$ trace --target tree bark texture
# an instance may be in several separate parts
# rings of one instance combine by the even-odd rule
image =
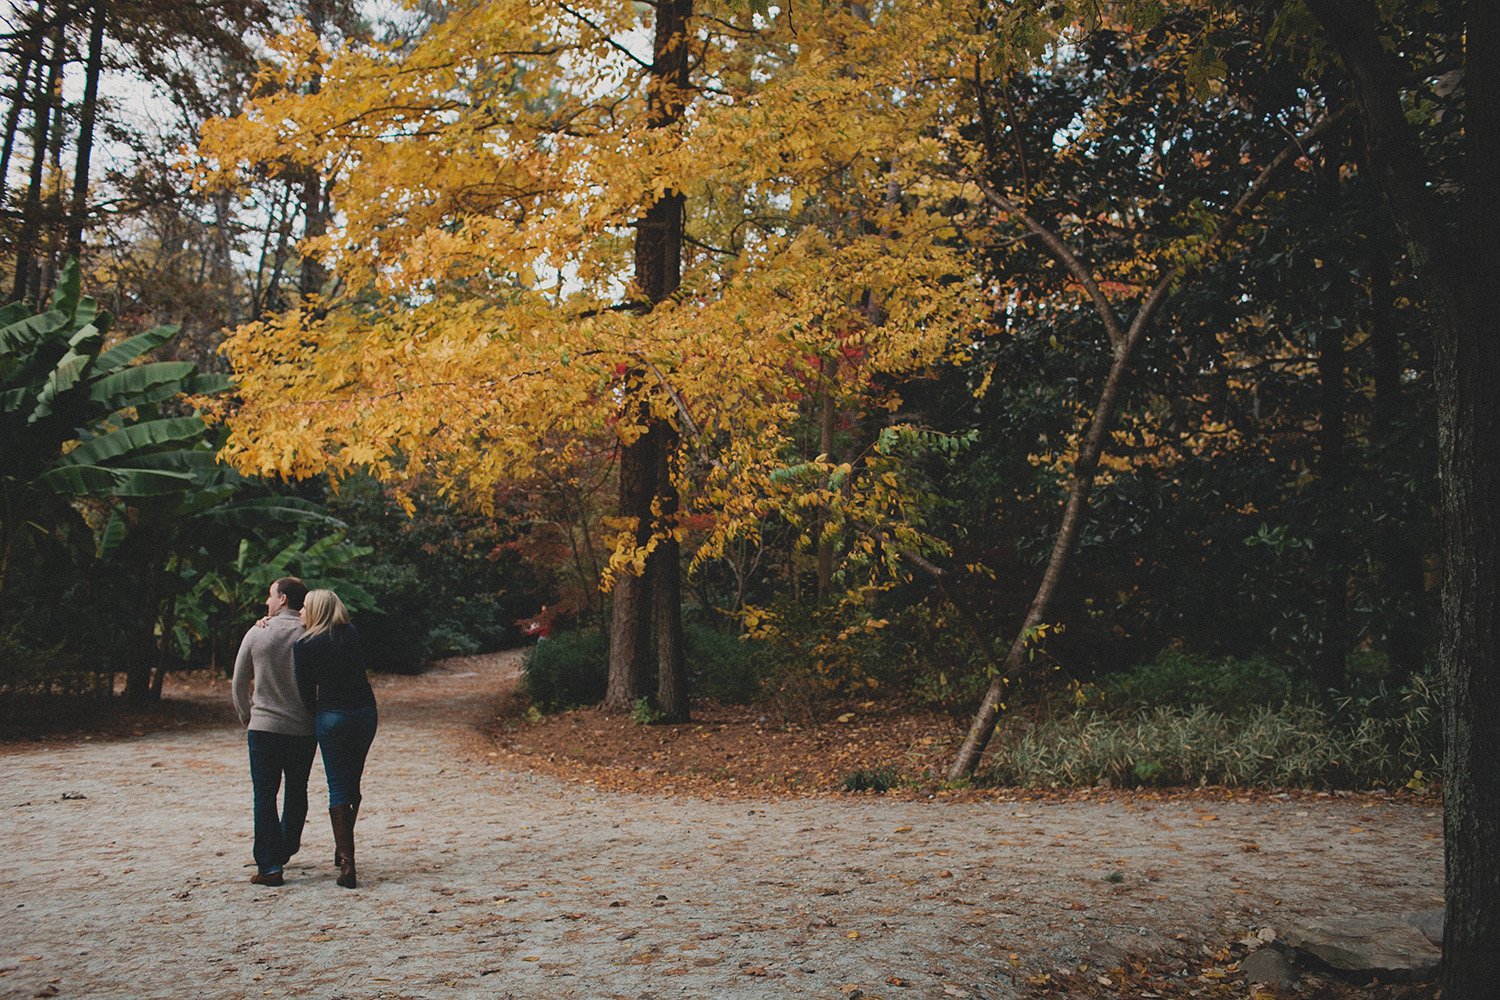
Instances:
[[[1466,3],[1464,180],[1458,240],[1449,239],[1426,183],[1427,164],[1416,145],[1400,100],[1400,79],[1378,36],[1379,12],[1366,0],[1307,0],[1353,81],[1374,178],[1390,209],[1428,300],[1435,333],[1439,463],[1444,560],[1440,652],[1444,705],[1445,922],[1442,979],[1445,1000],[1476,1000],[1492,996],[1500,976],[1500,767],[1500,684],[1495,683],[1500,643],[1500,400],[1491,383],[1500,366],[1500,324],[1493,307],[1481,307],[1500,261],[1494,234],[1500,223],[1500,55],[1500,12],[1487,0]]]
[[[50,59],[37,65],[37,89],[32,102],[33,120],[33,149],[22,218],[22,224],[16,247],[16,266],[12,300],[21,300],[36,293],[39,281],[36,264],[41,228],[41,203],[43,175],[48,148],[54,98],[60,100],[62,70],[65,53],[65,21],[60,18],[55,28]]]
[[[656,707],[675,722],[688,718],[680,604],[680,547],[669,536],[677,508],[676,490],[667,473],[679,439],[674,424],[652,411],[651,398],[657,390],[647,382],[648,373],[643,365],[627,372],[625,416],[647,426],[647,433],[621,448],[621,517],[636,519],[636,544],[642,547],[658,531],[666,533],[646,559],[646,572],[638,580],[623,572],[615,580],[607,708],[627,711],[642,694],[643,666],[651,656],[653,631],[658,659],[658,698],[667,693],[674,704]],[[685,195],[671,190],[648,207],[636,224],[634,247],[635,284],[652,307],[670,297],[680,285]],[[693,7],[691,0],[661,0],[657,4],[648,100],[648,123],[651,128],[668,127],[680,118],[689,69],[688,23]]]
[[[304,218],[303,240],[310,240],[327,235],[328,213],[325,201],[323,178],[316,165],[310,164],[302,168],[300,180],[300,195]],[[317,294],[327,281],[327,270],[315,255],[306,252],[300,259],[299,288],[300,296],[305,299]],[[308,26],[317,37],[322,37],[326,27],[328,12],[326,0],[310,0],[307,9]],[[315,95],[321,91],[321,75],[314,74],[308,84],[308,92]]]
[[[1324,521],[1319,548],[1321,565],[1323,617],[1317,667],[1318,684],[1325,691],[1340,691],[1345,687],[1348,638],[1348,545],[1344,533],[1346,463],[1344,455],[1345,407],[1344,377],[1345,369],[1342,336],[1338,329],[1328,328],[1319,332],[1318,363],[1320,401],[1319,458],[1320,499]]]
[[[22,113],[27,104],[27,92],[33,65],[40,59],[43,36],[40,26],[36,24],[27,31],[21,49],[15,75],[15,84],[10,107],[6,117],[6,128],[3,144],[0,148],[0,204],[4,204],[8,185],[9,169]],[[40,20],[40,11],[34,14]]]
[[[830,358],[824,361],[824,380],[825,386],[821,399],[820,428],[820,451],[826,461],[835,462],[834,449],[837,406],[832,385],[837,375],[838,364],[836,359]],[[825,534],[828,518],[826,510],[819,513],[818,526],[817,568],[818,601],[825,601],[831,592],[834,560],[834,550],[833,539]],[[828,480],[826,476],[822,485],[827,488]]]
[[[89,47],[85,72],[85,87],[80,113],[79,136],[76,150],[72,198],[65,255],[75,259],[81,256],[83,232],[88,212],[88,193],[91,156],[96,118],[98,85],[102,67],[103,44],[107,18],[107,0],[94,0],[90,23]]]
[[[683,723],[689,721],[690,715],[681,610],[680,544],[672,531],[679,508],[679,497],[673,476],[678,450],[680,434],[673,424],[664,421],[659,428],[661,439],[656,450],[657,464],[657,501],[665,532],[655,553],[659,560],[653,580],[655,636],[658,674],[657,707],[663,723]]]
[[[605,708],[610,711],[627,712],[644,693],[644,681],[651,644],[652,590],[650,585],[653,563],[648,560],[645,573],[639,576],[623,569],[615,575],[611,613],[610,658]],[[639,549],[648,543],[651,535],[651,501],[655,494],[656,453],[655,430],[649,430],[634,442],[620,448],[619,491],[619,516],[634,521],[634,545]]]

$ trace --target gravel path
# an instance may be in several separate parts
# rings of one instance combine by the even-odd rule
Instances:
[[[233,725],[0,755],[0,997],[240,998],[245,997],[843,997],[854,985],[868,997],[1017,997],[1028,975],[1062,966],[1107,968],[1125,954],[1187,949],[1304,916],[1440,906],[1442,862],[1439,815],[1422,806],[1329,798],[1263,802],[1133,801],[946,803],[853,798],[731,801],[601,794],[545,776],[506,770],[488,756],[472,728],[514,676],[514,657],[454,664],[420,677],[380,679],[381,725],[370,759],[358,831],[360,888],[335,887],[321,767],[315,764],[308,835],[280,890],[250,886],[250,789],[243,734]]]

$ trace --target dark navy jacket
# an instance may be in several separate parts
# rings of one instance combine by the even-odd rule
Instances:
[[[301,699],[310,711],[355,709],[375,705],[375,699],[366,675],[366,662],[358,634],[353,625],[340,625],[319,634],[302,638],[293,645],[293,655],[297,685]]]

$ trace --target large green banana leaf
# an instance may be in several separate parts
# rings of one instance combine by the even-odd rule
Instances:
[[[166,418],[129,425],[99,437],[87,441],[58,459],[56,466],[81,465],[95,465],[125,458],[133,453],[149,449],[159,450],[173,445],[180,446],[189,445],[201,439],[207,427],[201,417],[186,417]]]
[[[110,372],[127,364],[170,340],[180,329],[174,325],[154,328],[126,339],[100,354],[96,362],[97,369],[102,372]]]
[[[167,395],[174,395],[180,391],[180,384],[196,371],[196,365],[190,362],[157,362],[126,368],[102,377],[91,386],[90,399],[112,410],[147,402],[143,398],[162,386],[176,387]]]
[[[0,355],[20,355],[27,352],[59,330],[67,326],[71,320],[68,315],[59,311],[52,310],[44,313],[26,316],[0,327]]]
[[[198,519],[228,527],[251,528],[263,527],[269,523],[302,524],[318,524],[339,528],[347,526],[343,522],[329,514],[321,506],[294,497],[270,497],[246,500],[213,508],[197,515]]]
[[[83,496],[97,496],[140,497],[160,495],[179,491],[190,485],[192,476],[178,472],[121,468],[110,468],[94,465],[73,465],[56,465],[33,480],[37,485],[56,493]]]

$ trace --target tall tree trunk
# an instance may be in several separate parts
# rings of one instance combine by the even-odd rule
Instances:
[[[322,177],[316,166],[309,164],[303,168],[301,179],[301,198],[304,216],[303,241],[326,236],[328,220]],[[315,254],[305,253],[300,261],[299,294],[305,299],[318,293],[327,281],[327,271]],[[321,39],[325,29],[328,11],[326,0],[310,0],[308,7],[308,23],[314,34]],[[308,85],[308,92],[312,94],[320,93],[322,76],[314,74]]]
[[[685,672],[681,649],[680,567],[676,546],[659,544],[648,557],[642,579],[632,582],[627,572],[617,576],[612,619],[610,677],[606,707],[616,710],[629,707],[641,695],[642,667],[650,655],[653,614],[658,646],[658,691],[682,692],[681,719],[687,719]],[[666,466],[659,449],[676,449],[677,437],[669,419],[653,414],[650,397],[658,390],[647,381],[649,374],[642,365],[627,374],[627,400],[623,411],[647,426],[649,432],[621,448],[621,517],[637,519],[637,541],[655,533],[653,506],[667,521],[666,508],[676,509],[675,486],[659,481],[658,470]],[[637,223],[634,245],[635,284],[653,306],[670,297],[680,285],[684,194],[672,190],[652,204]],[[693,10],[692,0],[658,0],[656,10],[648,114],[650,128],[668,127],[679,119],[688,78],[688,22]],[[669,535],[673,525],[664,523],[661,529]],[[663,669],[676,676],[662,677]]]
[[[1465,5],[1466,23],[1464,140],[1464,188],[1457,245],[1450,239],[1431,200],[1424,162],[1403,111],[1396,68],[1380,42],[1378,11],[1366,0],[1307,0],[1354,83],[1374,181],[1384,195],[1427,296],[1435,333],[1439,464],[1443,534],[1442,635],[1440,652],[1444,705],[1445,920],[1442,983],[1445,1000],[1491,998],[1500,979],[1500,771],[1494,764],[1500,744],[1500,463],[1500,394],[1493,391],[1494,372],[1500,371],[1500,319],[1486,298],[1500,263],[1495,233],[1500,221],[1500,81],[1500,11],[1488,0],[1471,0]]]
[[[1389,666],[1388,679],[1397,684],[1421,670],[1425,641],[1420,624],[1425,588],[1422,554],[1410,537],[1407,527],[1397,519],[1388,518],[1381,524],[1378,545],[1383,589],[1402,596],[1404,606],[1389,619],[1386,649]],[[1395,447],[1392,437],[1402,404],[1401,379],[1403,359],[1394,321],[1395,291],[1390,264],[1391,250],[1383,239],[1376,241],[1371,267],[1369,342],[1373,356],[1374,412],[1372,435],[1384,456],[1391,454]]]
[[[155,698],[151,682],[159,648],[156,633],[156,625],[160,617],[160,604],[161,576],[164,571],[165,555],[158,559],[148,555],[145,574],[135,594],[139,600],[139,610],[132,626],[134,633],[128,645],[125,694],[127,702],[133,707],[141,707]],[[156,539],[154,535],[146,550],[154,554]]]
[[[303,241],[321,237],[327,233],[327,214],[324,207],[321,175],[313,166],[305,169],[302,186],[302,202],[304,214]],[[305,252],[300,261],[299,294],[305,299],[317,294],[327,281],[327,270],[315,254]]]
[[[679,508],[679,495],[673,476],[680,435],[676,427],[664,421],[660,426],[661,440],[657,449],[657,495],[665,536],[659,542],[655,555],[658,560],[653,579],[653,607],[658,673],[657,707],[663,723],[681,723],[689,721],[690,716],[681,610],[680,544],[672,531]]]
[[[27,91],[33,66],[41,57],[43,35],[40,24],[41,14],[40,10],[32,12],[38,23],[27,31],[21,47],[15,77],[15,86],[10,107],[6,117],[5,136],[0,151],[0,206],[5,205],[10,163],[14,149],[22,112],[27,103]]]
[[[240,316],[235,279],[236,275],[233,259],[233,248],[231,230],[232,223],[228,193],[222,191],[215,194],[213,201],[215,224],[212,245],[214,279],[220,286],[224,297],[226,326],[232,329],[240,324]]]
[[[1318,684],[1323,691],[1340,691],[1344,688],[1348,631],[1347,541],[1344,532],[1346,466],[1344,452],[1344,354],[1341,331],[1332,328],[1319,331],[1318,364],[1320,399],[1319,460],[1320,496],[1324,526],[1319,546],[1323,617],[1317,664]]]
[[[83,96],[76,154],[69,225],[65,256],[77,259],[81,256],[83,232],[88,212],[87,203],[91,156],[96,118],[98,85],[102,67],[102,52],[107,16],[107,0],[94,0],[91,17],[89,47],[85,72],[85,88]]]
[[[1348,639],[1348,545],[1346,530],[1345,389],[1345,356],[1342,329],[1327,323],[1317,333],[1312,345],[1317,351],[1319,418],[1316,499],[1320,507],[1318,517],[1321,527],[1315,551],[1321,615],[1319,644],[1315,661],[1314,676],[1322,692],[1341,691],[1345,687]],[[1345,162],[1343,137],[1334,135],[1323,144],[1321,208],[1330,233],[1340,231],[1341,169]],[[1331,301],[1323,304],[1324,310],[1342,316],[1352,315],[1357,307],[1347,293],[1351,290],[1347,278],[1337,274],[1329,277]]]
[[[66,129],[66,107],[60,70],[59,79],[53,94],[53,119],[49,131],[48,157],[52,187],[47,193],[43,214],[46,229],[39,237],[37,245],[39,260],[37,271],[38,283],[34,294],[37,301],[47,301],[55,284],[66,231],[66,209],[64,205],[62,153]],[[66,49],[62,66],[66,66]]]
[[[648,559],[644,572],[638,576],[626,567],[616,573],[612,592],[609,675],[604,707],[610,711],[628,711],[645,692],[644,683],[647,659],[650,655],[652,606],[651,571],[656,564]],[[652,531],[651,505],[655,492],[657,428],[650,428],[637,440],[620,448],[619,489],[619,516],[634,523],[634,545],[638,550],[648,544]],[[636,408],[622,415],[622,421],[646,421],[650,416],[641,414],[639,378],[630,393]]]
[[[60,100],[61,81],[65,41],[65,21],[60,15],[53,39],[51,60],[43,64],[39,62],[37,77],[38,86],[33,101],[33,154],[28,180],[28,187],[23,209],[22,224],[16,250],[16,268],[12,299],[21,300],[36,292],[38,283],[36,260],[41,229],[41,208],[43,175],[49,144],[49,135],[54,97]]]

